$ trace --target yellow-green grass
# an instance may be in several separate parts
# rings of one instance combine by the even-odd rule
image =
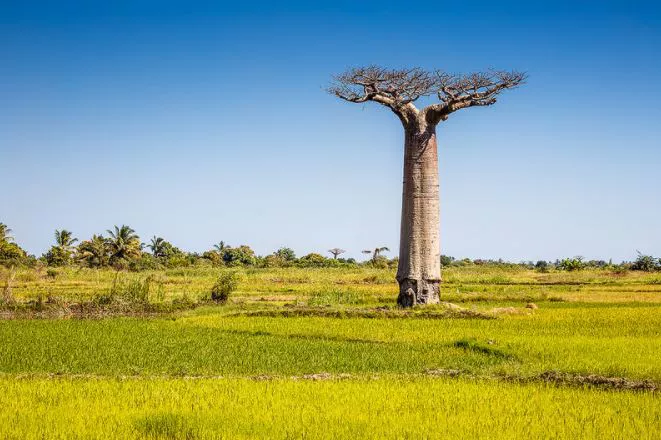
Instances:
[[[206,439],[290,438],[323,439],[439,438],[504,439],[522,438],[548,439],[597,439],[614,438],[657,439],[661,431],[661,400],[648,393],[628,393],[579,388],[558,388],[545,384],[522,385],[490,381],[454,379],[382,377],[377,379],[315,381],[286,379],[256,381],[248,379],[88,379],[0,378],[0,436],[5,439],[98,439],[121,438]]]
[[[232,316],[215,307],[197,310],[176,318],[119,318],[100,320],[0,320],[0,372],[20,373],[131,374],[155,375],[296,374],[324,372],[341,373],[420,373],[430,369],[455,369],[478,374],[534,375],[548,370],[661,380],[661,308],[651,305],[571,307],[567,304],[548,305],[531,314],[508,316],[493,320],[469,319],[383,319],[308,317],[297,318]],[[465,339],[488,348],[486,352],[474,352],[456,345]]]
[[[520,268],[469,266],[445,270],[441,299],[484,313],[506,308],[496,319],[373,318],[313,316],[285,317],[286,311],[301,310],[317,316],[331,311],[374,310],[378,307],[394,307],[397,290],[393,270],[367,268],[299,269],[241,269],[239,286],[227,305],[207,306],[157,317],[111,317],[103,319],[0,319],[0,438],[509,438],[660,438],[661,398],[657,392],[609,391],[571,386],[554,387],[538,377],[547,370],[584,375],[616,376],[661,383],[661,275],[632,272],[620,274],[605,270],[541,273]],[[19,269],[11,290],[18,302],[51,296],[67,302],[86,302],[108,293],[116,277],[125,282],[152,277],[151,301],[170,301],[179,297],[200,298],[207,295],[221,269],[204,267],[137,273],[116,273],[110,270],[59,269],[53,279],[45,270]],[[308,374],[330,373],[334,379],[317,382],[301,378]],[[460,372],[456,378],[430,377],[439,370]],[[254,311],[268,311],[272,316],[251,316]],[[523,308],[533,301],[540,309]]]
[[[603,269],[596,269],[574,272],[559,272],[542,273],[518,267],[499,267],[469,266],[444,269],[441,293],[443,299],[454,302],[517,301],[542,301],[555,300],[587,302],[642,302],[661,303],[661,274],[630,272],[622,274]],[[303,300],[320,292],[347,293],[359,298],[359,304],[392,304],[398,292],[393,270],[359,267],[307,269],[295,268],[241,269],[238,290],[234,295],[234,300],[259,301],[288,301]],[[50,277],[45,270],[21,269],[17,271],[12,290],[17,299],[25,300],[51,296],[67,301],[80,301],[89,300],[109,291],[116,277],[121,281],[146,279],[151,276],[154,290],[159,290],[165,300],[185,296],[192,298],[207,296],[212,285],[222,269],[202,267],[133,273],[118,273],[107,269],[103,270],[72,268],[57,269],[55,278]],[[7,269],[0,272],[0,282],[7,278]]]

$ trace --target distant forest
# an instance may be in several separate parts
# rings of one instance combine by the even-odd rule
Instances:
[[[5,223],[0,223],[0,265],[8,267],[14,266],[35,267],[41,265],[52,267],[73,266],[92,268],[110,267],[119,270],[138,271],[197,266],[220,267],[340,267],[366,265],[372,267],[396,269],[398,258],[388,258],[389,249],[384,246],[360,251],[367,256],[364,261],[341,257],[345,250],[338,248],[332,248],[323,253],[310,253],[299,258],[291,248],[283,247],[266,256],[257,255],[249,245],[231,246],[222,241],[203,253],[183,251],[162,237],[153,236],[147,243],[143,242],[133,229],[127,225],[115,226],[104,234],[95,234],[91,238],[81,241],[68,230],[54,230],[54,244],[45,253],[38,257],[27,253],[13,238],[11,229]],[[548,261],[536,261],[510,262],[499,259],[458,259],[443,254],[440,259],[442,267],[457,267],[475,265],[490,265],[520,267],[545,272],[553,270],[572,271],[592,268],[619,271],[635,270],[644,271],[661,271],[661,258],[639,253],[634,261],[617,263],[603,260],[586,260],[579,256]]]

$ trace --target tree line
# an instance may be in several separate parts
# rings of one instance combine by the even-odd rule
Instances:
[[[221,241],[208,250],[202,253],[183,251],[162,237],[154,236],[145,244],[134,229],[126,225],[116,226],[102,234],[96,234],[87,240],[79,241],[69,229],[54,230],[54,244],[40,257],[31,256],[15,242],[7,225],[0,223],[0,264],[5,266],[45,264],[52,267],[75,266],[94,268],[110,267],[120,270],[150,270],[166,268],[198,266],[229,267],[245,266],[252,267],[335,267],[365,264],[383,268],[396,267],[396,260],[387,259],[382,253],[389,251],[387,247],[378,247],[373,250],[363,250],[369,257],[368,261],[360,263],[352,258],[340,258],[345,250],[338,248],[328,249],[328,257],[318,253],[310,253],[299,258],[291,248],[283,247],[266,256],[258,256],[249,245],[231,246]]]
[[[126,225],[115,226],[104,234],[96,234],[87,240],[79,241],[68,229],[54,230],[54,244],[40,257],[31,256],[17,244],[11,234],[12,230],[5,223],[0,223],[0,266],[31,266],[43,264],[53,267],[70,266],[93,268],[111,268],[134,271],[197,266],[228,267],[344,267],[364,265],[374,267],[396,269],[398,262],[397,257],[390,259],[383,255],[391,250],[383,246],[360,251],[368,257],[367,261],[359,262],[352,258],[340,258],[346,251],[337,247],[328,250],[328,257],[318,253],[310,253],[299,258],[291,248],[283,247],[266,256],[258,256],[249,245],[231,246],[221,241],[203,253],[183,251],[162,237],[154,236],[145,244],[132,228]],[[440,263],[442,267],[482,266],[521,267],[536,270],[543,273],[551,270],[576,271],[587,269],[610,269],[616,271],[636,270],[643,271],[661,271],[661,259],[638,252],[637,258],[631,262],[615,263],[603,260],[586,260],[580,256],[549,261],[527,261],[515,263],[490,259],[458,259],[441,254]]]

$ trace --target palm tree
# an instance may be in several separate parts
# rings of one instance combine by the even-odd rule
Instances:
[[[133,229],[126,225],[120,226],[122,227],[114,226],[114,230],[107,230],[109,236],[106,240],[110,253],[110,258],[111,262],[116,262],[121,260],[125,260],[139,256],[142,245],[138,236]]]
[[[167,243],[162,237],[153,236],[150,242],[147,246],[152,252],[154,257],[161,257],[165,256],[165,252]]]
[[[56,246],[66,250],[69,250],[78,239],[73,237],[71,232],[64,229],[62,230],[55,230],[54,237],[55,235]]]
[[[108,264],[109,256],[108,242],[103,236],[94,234],[92,239],[81,242],[78,247],[78,260],[82,261],[89,267],[100,267]]]
[[[0,241],[10,242],[13,241],[13,237],[9,234],[13,231],[5,224],[0,222]]]
[[[224,253],[223,252],[227,247],[227,246],[224,241],[221,241],[217,244],[216,244],[213,246],[216,251],[220,254]]]

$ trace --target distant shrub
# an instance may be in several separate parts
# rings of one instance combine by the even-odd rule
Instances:
[[[55,267],[68,265],[71,261],[72,253],[70,250],[63,247],[57,246],[52,246],[48,252],[43,255],[43,258],[49,266],[55,266]]]
[[[557,269],[561,270],[570,271],[575,271],[582,270],[585,266],[583,261],[583,257],[578,256],[573,258],[566,258],[560,261],[556,265]]]
[[[631,269],[631,265],[627,263],[621,263],[623,264],[615,265],[611,265],[613,274],[618,275],[624,275]]]
[[[371,266],[375,267],[376,268],[384,269],[389,268],[389,260],[387,257],[381,256],[376,256],[378,257],[372,259],[370,262]]]
[[[631,266],[632,270],[652,272],[652,271],[661,270],[661,260],[649,255],[644,255],[638,251],[638,256],[635,262]]]
[[[108,241],[103,236],[94,234],[91,239],[83,241],[78,245],[76,256],[77,263],[87,267],[103,267],[109,265],[110,251]]]
[[[441,255],[440,260],[440,262],[441,266],[445,267],[450,266],[455,259],[454,257],[445,255]]]
[[[210,262],[213,267],[220,267],[224,265],[223,259],[219,253],[220,252],[214,251],[207,251],[202,254],[202,258],[207,260],[210,261]]]
[[[214,266],[211,261],[205,258],[199,257],[194,260],[193,267],[198,268],[213,268]]]
[[[211,290],[211,299],[216,302],[225,303],[231,294],[236,290],[238,283],[238,276],[236,272],[231,271],[221,272]]]
[[[267,268],[280,267],[285,267],[291,265],[284,259],[274,254],[272,254],[265,257],[258,259],[258,266]]]
[[[394,257],[388,261],[388,268],[391,269],[397,269],[399,264],[399,257]]]
[[[589,268],[597,268],[601,269],[605,268],[609,266],[609,263],[604,260],[591,260],[584,262],[584,267]]]
[[[296,264],[300,267],[321,267],[338,266],[341,264],[336,260],[327,258],[317,253],[310,253],[300,258]]]
[[[293,261],[297,258],[296,257],[294,250],[290,248],[286,247],[281,247],[283,248],[278,249],[273,255],[282,259],[286,261]]]
[[[535,263],[535,266],[534,266],[537,271],[544,273],[548,272],[549,266],[548,262],[543,260],[540,260]]]
[[[25,251],[16,244],[12,242],[9,242],[4,240],[0,240],[0,265],[8,267],[25,264],[28,257]]]
[[[248,245],[243,245],[235,248],[229,247],[225,247],[222,251],[222,259],[225,265],[233,267],[234,266],[250,266],[255,265],[256,261],[256,257],[254,252]]]
[[[171,255],[165,258],[164,259],[166,263],[167,267],[171,268],[184,267],[189,267],[193,265],[196,258],[194,254],[189,254],[180,252]]]
[[[151,255],[152,254],[142,253],[139,257],[132,260],[128,262],[128,266],[129,270],[136,272],[150,270],[156,270],[162,268],[162,266],[157,258]]]
[[[50,268],[46,270],[46,276],[49,278],[54,279],[58,276],[59,272],[57,270]]]

